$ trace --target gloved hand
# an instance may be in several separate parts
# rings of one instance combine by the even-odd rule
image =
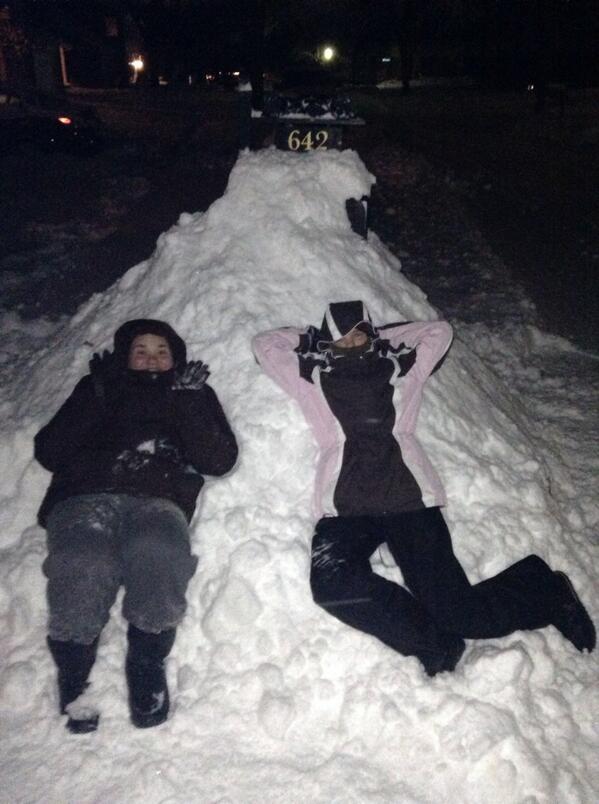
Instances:
[[[199,390],[205,383],[210,373],[207,365],[201,361],[189,361],[176,373],[172,386],[173,390]]]
[[[118,370],[114,353],[107,350],[105,350],[101,353],[94,353],[91,360],[89,362],[89,369],[92,376],[100,377],[105,380],[116,375]]]
[[[114,353],[105,350],[101,353],[94,353],[89,363],[89,368],[95,391],[97,397],[101,399],[105,399],[107,390],[112,391],[122,376],[122,372],[115,357]]]
[[[300,354],[304,354],[318,351],[317,350],[317,342],[321,339],[320,332],[315,326],[311,325],[307,327],[306,331],[300,334],[300,340],[296,351]]]

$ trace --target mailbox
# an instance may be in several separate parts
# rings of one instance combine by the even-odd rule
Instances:
[[[365,124],[364,120],[356,116],[351,106],[351,100],[345,96],[325,96],[291,97],[279,95],[272,95],[265,99],[264,115],[274,120],[274,144],[278,149],[301,153],[331,149],[341,150],[343,146],[343,135],[350,127],[361,126]],[[368,228],[368,197],[357,199],[346,199],[346,210],[352,229],[366,239]]]

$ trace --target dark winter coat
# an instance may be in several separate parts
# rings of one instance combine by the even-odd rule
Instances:
[[[189,520],[193,514],[197,498],[204,482],[202,474],[222,476],[234,466],[237,456],[236,442],[214,391],[206,384],[197,390],[172,390],[175,373],[183,367],[185,358],[184,344],[169,340],[175,360],[175,369],[160,374],[125,369],[129,345],[135,335],[150,331],[163,334],[159,329],[137,328],[129,321],[125,339],[121,328],[115,337],[116,348],[110,377],[87,375],[77,385],[71,395],[35,439],[35,458],[54,475],[39,512],[39,521],[43,526],[51,509],[57,502],[76,495],[95,493],[120,493],[169,499],[179,506]]]

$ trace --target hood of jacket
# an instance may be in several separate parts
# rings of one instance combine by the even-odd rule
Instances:
[[[139,335],[151,334],[163,337],[168,343],[172,353],[175,370],[181,368],[186,364],[186,346],[183,340],[168,323],[153,319],[135,319],[126,322],[117,329],[114,336],[114,353],[117,360],[124,368],[127,364],[130,348],[133,341]]]
[[[372,340],[378,336],[378,332],[372,322],[371,316],[365,303],[359,300],[330,303],[326,309],[320,331],[320,341],[324,344],[329,344],[343,337],[355,328],[361,329]]]

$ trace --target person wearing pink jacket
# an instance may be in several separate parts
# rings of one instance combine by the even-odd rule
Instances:
[[[253,341],[254,355],[266,374],[299,404],[320,448],[316,474],[313,507],[317,525],[312,544],[311,587],[315,602],[343,622],[376,637],[402,655],[418,657],[428,675],[454,670],[464,651],[464,639],[500,637],[517,630],[554,626],[579,650],[593,650],[596,642],[595,628],[565,573],[555,572],[537,555],[529,555],[494,577],[472,586],[453,552],[451,537],[440,510],[447,502],[440,478],[418,441],[415,431],[426,380],[442,363],[452,343],[452,328],[444,321],[406,322],[375,327],[363,301],[329,303],[320,329],[287,327],[258,334]],[[401,571],[406,588],[374,573],[369,558],[385,541]]]

